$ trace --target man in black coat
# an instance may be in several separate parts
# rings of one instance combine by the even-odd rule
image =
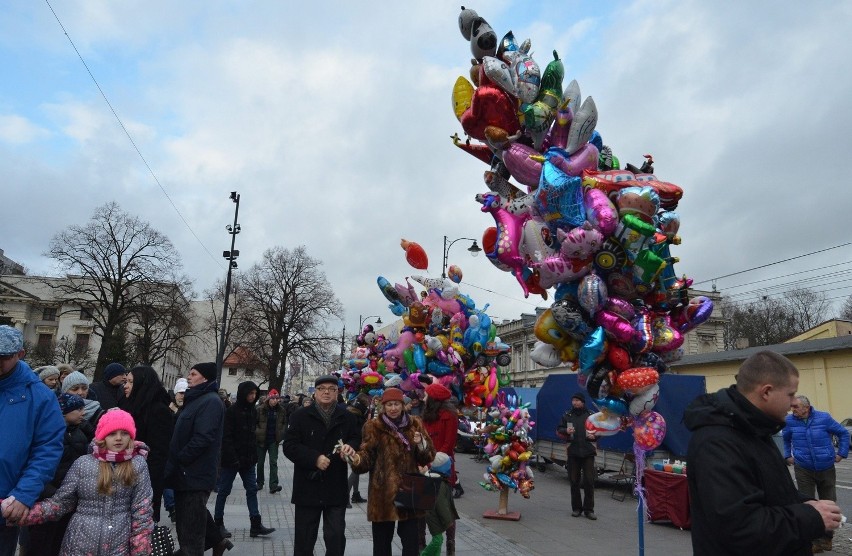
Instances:
[[[100,404],[101,408],[105,411],[115,407],[119,407],[125,396],[123,386],[128,372],[124,366],[118,362],[114,362],[109,364],[105,367],[101,381],[91,383],[89,387],[89,399],[97,400]]]
[[[712,394],[705,394],[693,401],[684,413],[684,424],[692,431],[687,454],[693,552],[698,555],[779,554],[811,554],[811,543],[826,532],[839,528],[841,517],[840,508],[830,500],[808,500],[797,491],[782,455],[771,437],[784,427],[786,416],[792,405],[799,382],[799,371],[786,357],[770,351],[760,351],[746,359],[736,375],[736,385]]]
[[[258,390],[257,385],[249,380],[238,385],[236,402],[226,409],[224,424],[221,465],[217,487],[217,495],[214,514],[215,521],[226,536],[231,536],[224,528],[223,516],[225,504],[237,474],[241,477],[246,493],[246,500],[251,522],[250,537],[273,533],[276,529],[263,527],[258,505],[256,476],[257,450],[255,430],[258,419],[255,403]]]
[[[567,453],[567,464],[571,488],[572,517],[579,517],[581,513],[591,520],[597,519],[594,509],[594,485],[596,476],[595,463],[596,449],[594,433],[587,431],[585,426],[587,418],[592,414],[585,406],[585,396],[579,392],[572,396],[572,408],[563,415],[561,422],[557,429],[557,435],[568,440]],[[581,498],[581,487],[585,496]]]
[[[321,517],[323,521],[323,534],[327,556],[342,556],[345,551],[345,513],[348,500],[348,482],[346,457],[354,454],[361,442],[361,432],[354,415],[337,403],[338,379],[333,375],[325,375],[316,379],[316,403],[296,410],[290,418],[283,445],[284,455],[294,463],[292,496],[291,501],[295,506],[295,525],[294,556],[308,556],[313,555]]]
[[[216,483],[224,417],[224,405],[218,395],[217,368],[214,362],[194,364],[187,377],[189,388],[185,393],[184,405],[175,423],[165,470],[166,485],[175,491],[176,528],[180,549],[179,554],[186,556],[203,556],[205,548],[205,538],[217,532],[207,529],[216,529],[206,508],[206,503]]]

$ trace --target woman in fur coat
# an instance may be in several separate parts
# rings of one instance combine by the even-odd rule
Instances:
[[[404,473],[419,473],[419,467],[428,465],[434,459],[435,451],[432,442],[419,417],[411,416],[404,411],[402,390],[388,387],[382,395],[383,412],[378,417],[367,422],[362,430],[362,442],[360,448],[352,458],[352,469],[360,473],[370,471],[367,510],[367,516],[372,525],[374,556],[390,556],[395,527],[403,548],[402,556],[416,556],[418,552],[418,519],[425,516],[425,512],[396,508],[394,501]]]

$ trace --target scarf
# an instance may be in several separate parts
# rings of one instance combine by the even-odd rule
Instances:
[[[410,443],[406,437],[399,429],[409,426],[409,419],[407,414],[403,412],[399,419],[399,423],[397,424],[384,413],[382,415],[382,420],[396,435],[407,449],[411,449]]]
[[[314,405],[324,422],[327,428],[331,427],[331,422],[334,412],[336,408],[336,403],[331,404],[328,410],[324,409],[321,405],[315,402]]]
[[[147,445],[140,441],[134,441],[132,446],[125,450],[120,452],[111,451],[105,448],[101,448],[94,442],[91,444],[93,449],[92,454],[97,460],[107,462],[118,463],[131,460],[135,455],[140,455],[146,459],[148,454],[148,449]]]

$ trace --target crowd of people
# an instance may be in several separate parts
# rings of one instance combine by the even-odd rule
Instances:
[[[432,534],[428,554],[439,554],[445,532],[447,554],[455,554],[455,513],[451,492],[460,489],[452,464],[457,431],[457,411],[448,389],[436,383],[428,386],[423,404],[415,404],[398,389],[390,388],[374,398],[364,393],[345,403],[336,374],[317,378],[313,395],[282,396],[274,389],[263,394],[251,380],[239,384],[234,401],[218,384],[215,363],[197,363],[168,392],[154,369],[144,364],[128,369],[118,363],[107,364],[99,381],[92,383],[84,373],[65,365],[31,368],[26,362],[22,334],[11,326],[0,326],[0,395],[11,403],[0,405],[0,417],[10,433],[0,447],[0,556],[79,554],[152,554],[152,534],[165,513],[174,524],[179,548],[175,554],[198,556],[211,549],[218,556],[235,547],[224,521],[224,507],[238,474],[245,488],[251,538],[276,531],[263,524],[256,493],[267,485],[272,495],[283,490],[278,473],[278,448],[294,465],[291,496],[295,517],[294,554],[313,554],[321,520],[327,555],[345,553],[345,510],[354,503],[366,503],[373,530],[374,554],[390,554],[394,531],[401,539],[405,556],[427,551],[425,530]],[[400,507],[393,500],[406,473],[428,473],[431,469],[444,483],[441,513]],[[365,498],[359,487],[361,474],[370,474]],[[214,491],[216,495],[213,514],[206,507]]]

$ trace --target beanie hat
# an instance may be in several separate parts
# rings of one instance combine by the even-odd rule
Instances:
[[[270,389],[268,393],[268,398],[280,398],[278,390],[274,389]]]
[[[438,473],[444,476],[449,476],[453,462],[449,455],[443,452],[437,452],[431,464],[431,471]]]
[[[75,410],[83,409],[86,401],[81,397],[74,394],[63,393],[58,397],[59,404],[63,415]]]
[[[117,362],[114,362],[107,365],[104,370],[103,375],[103,381],[108,382],[117,376],[128,374],[126,368],[121,364]]]
[[[87,386],[91,383],[89,380],[81,371],[75,371],[71,373],[63,380],[61,389],[63,393],[65,393],[72,388],[78,385],[83,384]]]
[[[37,373],[39,380],[43,381],[47,378],[54,376],[59,376],[60,372],[58,368],[54,366],[49,365],[47,366],[38,367],[33,371]]]
[[[2,325],[0,328],[0,356],[7,356],[16,354],[22,350],[23,350],[23,336],[20,330],[8,325]]]
[[[126,411],[116,408],[112,408],[103,414],[99,419],[95,434],[96,440],[104,440],[110,433],[120,430],[126,430],[130,435],[131,439],[135,440],[136,434],[136,427],[132,416]]]
[[[323,375],[318,377],[315,381],[315,386],[320,386],[318,385],[329,383],[338,386],[338,377],[334,375],[328,374],[330,375]]]
[[[200,363],[193,365],[192,369],[194,369],[200,373],[205,379],[209,381],[213,381],[217,379],[218,370],[215,362],[206,362],[204,363]]]
[[[425,387],[425,391],[429,398],[433,399],[437,401],[444,401],[449,399],[452,395],[450,390],[444,386],[436,382],[434,382]]]
[[[184,378],[179,378],[176,382],[173,389],[174,393],[184,393],[188,388],[188,381]]]
[[[387,403],[391,401],[396,401],[403,402],[404,395],[401,389],[395,388],[389,388],[384,390],[381,400],[383,404]]]
[[[585,403],[585,397],[581,392],[577,392],[572,395],[571,399],[577,399]]]

